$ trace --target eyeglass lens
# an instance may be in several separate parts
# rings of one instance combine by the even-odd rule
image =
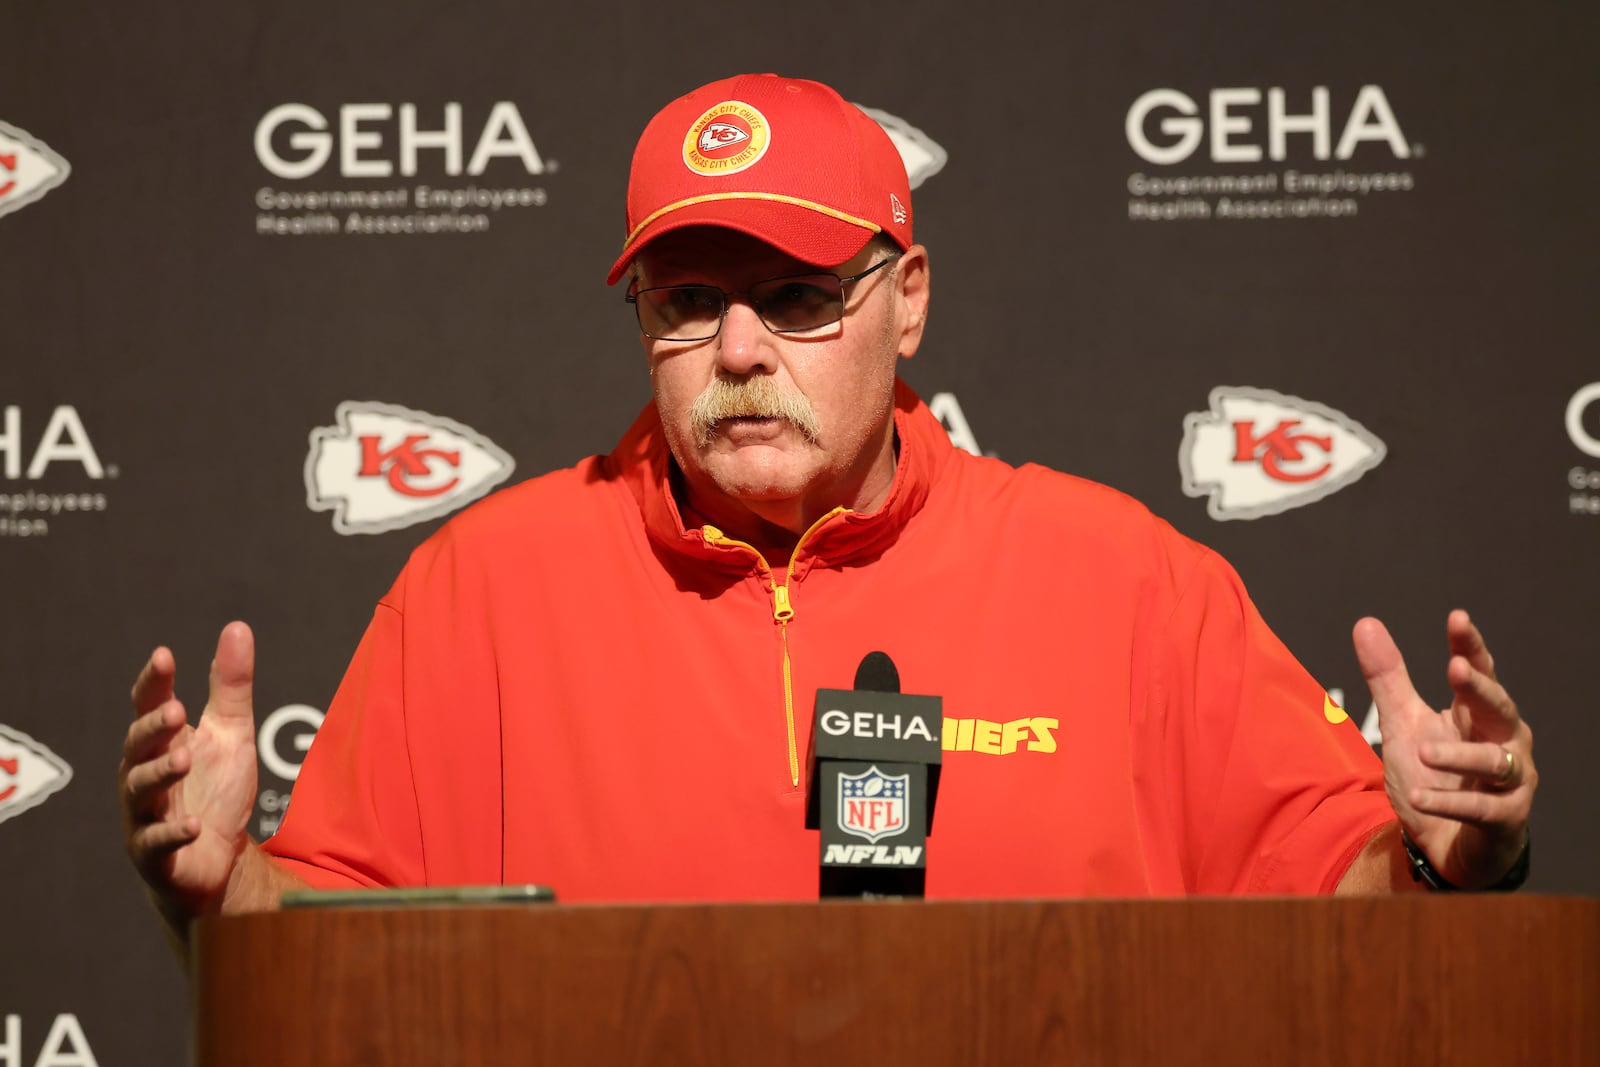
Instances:
[[[748,292],[749,299],[767,326],[775,332],[801,332],[831,325],[843,318],[844,302],[840,279],[830,274],[774,279],[756,284]],[[689,285],[644,289],[636,294],[641,327],[651,337],[666,340],[689,340],[709,338],[720,330],[725,298],[723,291],[711,286]]]

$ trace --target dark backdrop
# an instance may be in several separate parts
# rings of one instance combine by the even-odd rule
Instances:
[[[177,650],[181,694],[198,710],[217,627],[242,616],[259,635],[258,716],[288,707],[266,750],[255,832],[271,832],[294,768],[373,606],[413,546],[473,495],[607,449],[649,393],[630,315],[602,278],[621,241],[627,166],[635,136],[657,106],[694,85],[746,69],[818,78],[886,116],[915,158],[917,237],[930,247],[937,285],[930,335],[904,373],[967,445],[1014,462],[1037,461],[1116,485],[1230,558],[1281,636],[1362,721],[1369,706],[1347,637],[1357,616],[1381,614],[1411,657],[1426,696],[1443,697],[1443,616],[1457,604],[1475,612],[1539,738],[1538,891],[1600,892],[1591,778],[1600,520],[1600,386],[1595,350],[1594,7],[1457,4],[1433,17],[1366,0],[1333,8],[1258,4],[1034,5],[726,5],[326,4],[284,0],[271,6],[8,4],[0,12],[0,667],[7,698],[0,710],[0,1047],[23,1063],[173,1064],[183,1058],[184,987],[122,854],[112,786],[132,674],[158,641]],[[385,475],[406,432],[450,442],[477,464],[456,489],[421,498],[397,494]],[[392,405],[376,467],[361,478],[336,412],[346,402]],[[405,104],[425,132],[459,119],[459,157],[424,138],[406,175]],[[310,452],[344,438],[344,482],[319,486]],[[1244,417],[1218,387],[1276,393]],[[424,456],[411,488],[432,492],[450,471]],[[460,201],[419,207],[419,185]],[[274,130],[261,122],[287,104],[303,105]]]

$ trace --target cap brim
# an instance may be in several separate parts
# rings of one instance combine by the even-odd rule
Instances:
[[[707,226],[729,229],[749,235],[802,262],[821,267],[832,267],[846,262],[855,257],[879,229],[871,224],[836,217],[816,208],[776,200],[731,198],[692,203],[664,214],[639,230],[625,247],[608,274],[607,285],[614,285],[628,270],[634,258],[649,243],[666,234],[686,227]]]

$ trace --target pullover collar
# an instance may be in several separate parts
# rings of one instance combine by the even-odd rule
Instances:
[[[923,506],[954,451],[946,431],[910,387],[897,378],[894,399],[894,420],[900,448],[892,486],[883,504],[872,513],[844,512],[822,523],[803,541],[794,557],[790,578],[802,578],[812,565],[839,566],[866,562],[886,550]],[[685,529],[671,486],[676,464],[668,446],[654,401],[647,405],[604,463],[628,488],[637,503],[654,550],[674,573],[681,573],[684,564],[708,565],[731,576],[747,574],[756,565],[749,551],[736,546],[707,543],[700,527]],[[789,564],[789,560],[768,561],[773,568]]]

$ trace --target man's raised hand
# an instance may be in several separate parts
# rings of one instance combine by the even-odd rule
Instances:
[[[1399,651],[1384,625],[1375,618],[1360,619],[1353,632],[1356,653],[1378,709],[1387,794],[1407,833],[1445,880],[1463,888],[1481,888],[1498,882],[1513,866],[1525,843],[1532,802],[1538,778],[1532,755],[1532,732],[1497,679],[1492,658],[1481,635],[1464,610],[1451,612],[1446,623],[1450,655],[1446,674],[1454,695],[1451,707],[1437,713],[1415,692]]]
[[[184,708],[174,695],[176,665],[170,649],[156,648],[140,673],[131,691],[135,718],[127,733],[118,779],[125,845],[132,861],[155,893],[164,915],[174,922],[219,910],[249,842],[245,827],[254,804],[257,778],[252,692],[254,661],[253,634],[243,622],[232,622],[221,631],[211,669],[209,700],[196,726],[187,725]]]

